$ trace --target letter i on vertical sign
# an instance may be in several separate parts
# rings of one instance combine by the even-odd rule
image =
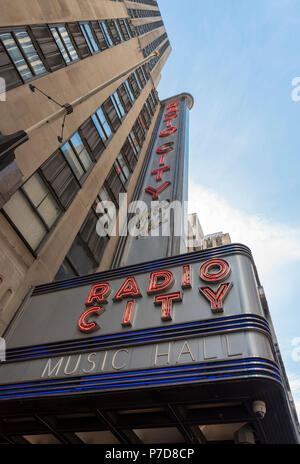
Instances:
[[[122,324],[123,327],[132,327],[135,309],[136,302],[134,300],[131,300],[127,301],[125,310],[123,315]]]

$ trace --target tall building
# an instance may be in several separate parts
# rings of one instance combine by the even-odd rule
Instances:
[[[156,1],[66,0],[47,3],[41,0],[16,0],[12,6],[8,2],[0,21],[1,71],[7,85],[7,101],[0,107],[4,115],[1,133],[10,134],[28,127],[49,114],[60,104],[70,101],[123,71],[156,49],[161,53],[149,62],[86,102],[66,118],[63,134],[61,121],[42,129],[17,149],[16,160],[0,159],[0,188],[2,207],[0,218],[0,299],[2,339],[0,349],[0,443],[181,443],[298,443],[297,419],[266,301],[251,252],[245,245],[231,243],[229,234],[204,235],[195,214],[187,227],[188,131],[189,112],[193,106],[193,97],[185,92],[159,102],[156,90],[162,68],[171,50]],[[115,216],[120,233],[115,235],[112,230]],[[192,240],[192,252],[186,239],[189,234]],[[132,210],[133,201],[138,210]]]
[[[0,23],[0,76],[6,85],[6,101],[0,101],[1,123],[0,131],[6,135],[28,128],[60,107],[53,101],[63,104],[74,100],[90,90],[134,65],[155,50],[159,50],[160,55],[110,86],[87,101],[66,118],[62,144],[56,139],[62,135],[62,120],[41,129],[16,150],[15,169],[11,172],[18,190],[7,200],[11,185],[4,176],[5,170],[0,170],[0,269],[0,332],[4,330],[22,300],[32,286],[58,279],[86,274],[110,267],[118,238],[96,235],[96,225],[99,215],[96,210],[98,200],[111,199],[118,210],[119,192],[127,192],[129,202],[141,170],[160,108],[156,90],[163,68],[171,49],[161,15],[156,1],[66,0],[54,2],[16,0],[2,4]],[[35,85],[34,94],[28,85]],[[43,96],[39,90],[52,97]]]

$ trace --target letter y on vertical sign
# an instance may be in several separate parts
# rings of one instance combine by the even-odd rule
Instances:
[[[199,290],[204,296],[204,297],[208,299],[211,304],[211,308],[213,313],[223,312],[223,303],[230,290],[231,289],[233,284],[231,283],[224,283],[219,286],[219,287],[215,293],[210,287],[203,287],[199,288]]]

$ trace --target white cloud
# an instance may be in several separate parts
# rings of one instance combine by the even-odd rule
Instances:
[[[270,282],[271,279],[277,276],[279,269],[284,267],[289,262],[295,262],[300,260],[300,229],[292,228],[282,224],[277,224],[257,215],[250,215],[233,208],[228,202],[217,193],[207,189],[198,184],[191,182],[189,193],[189,213],[195,212],[197,213],[205,235],[221,231],[225,233],[229,232],[233,243],[242,243],[250,248],[254,257],[259,273],[264,280]]]

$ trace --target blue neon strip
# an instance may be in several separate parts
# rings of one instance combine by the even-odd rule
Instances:
[[[252,315],[239,315],[237,316],[231,316],[203,321],[198,321],[182,324],[173,325],[171,326],[148,329],[137,331],[128,332],[121,334],[117,334],[105,335],[97,337],[93,337],[85,340],[81,340],[83,339],[67,342],[61,342],[45,345],[36,345],[31,347],[19,348],[12,348],[7,350],[7,357],[14,354],[26,354],[26,352],[31,352],[38,351],[42,353],[44,347],[48,354],[52,345],[54,349],[59,349],[59,346],[67,348],[68,346],[77,347],[81,347],[88,344],[93,341],[109,339],[113,338],[117,341],[118,339],[125,338],[129,339],[136,335],[160,332],[171,332],[170,335],[172,335],[172,332],[179,331],[181,328],[188,327],[192,328],[196,326],[201,330],[212,327],[217,327],[221,325],[229,325],[233,319],[240,319],[242,324],[248,321],[261,324],[269,331],[268,323],[260,316]],[[250,320],[254,318],[254,322]],[[203,329],[200,328],[204,325]],[[243,319],[247,319],[244,322]]]
[[[243,314],[239,315],[235,315],[223,317],[219,317],[216,319],[209,319],[200,321],[196,321],[182,324],[170,325],[171,326],[153,328],[127,332],[122,334],[116,334],[106,335],[95,337],[90,338],[85,341],[94,340],[100,340],[105,338],[122,337],[130,336],[132,335],[157,331],[175,330],[184,327],[199,325],[207,325],[212,326],[215,321],[216,325],[221,321],[229,322],[233,319],[245,319],[251,318],[257,319],[257,321],[264,324],[268,329],[269,327],[267,321],[261,316],[253,314]],[[25,348],[12,348],[7,351],[11,351],[10,352],[18,350],[26,350],[31,348]],[[40,348],[47,347],[50,345],[35,345],[34,348]],[[66,344],[65,340],[64,342],[57,342],[56,345]],[[75,341],[76,342],[80,343],[83,341],[80,339]]]
[[[226,245],[215,250],[195,252],[185,254],[170,258],[166,258],[145,263],[139,264],[95,274],[71,279],[67,279],[63,281],[46,284],[35,287],[32,295],[36,295],[65,288],[69,288],[83,285],[97,281],[104,278],[106,279],[123,276],[128,273],[140,273],[149,270],[159,268],[166,266],[172,266],[178,264],[203,260],[207,257],[216,256],[221,256],[234,253],[240,253],[245,254],[252,259],[252,255],[250,249],[243,245],[235,244],[237,245]]]
[[[54,348],[50,351],[39,350],[34,354],[22,354],[22,352],[19,356],[13,355],[7,355],[7,361],[11,361],[19,359],[24,359],[32,357],[37,357],[48,354],[51,355],[67,353],[72,352],[76,349],[87,349],[106,348],[110,348],[114,346],[131,345],[146,342],[161,340],[170,340],[178,335],[176,332],[174,335],[170,334],[164,335],[158,335],[155,337],[149,337],[145,338],[133,337],[128,340],[121,341],[105,342],[93,344],[87,346],[83,345],[61,350],[58,348]],[[179,335],[182,337],[192,335],[200,335],[210,333],[212,332],[217,333],[225,330],[221,326],[220,328],[210,329],[205,329],[202,331],[183,333]],[[238,325],[230,325],[229,329],[239,329],[243,328],[252,329],[259,328],[265,331],[265,328],[259,325],[243,323]]]
[[[180,370],[189,373],[199,369],[203,372],[213,370],[222,370],[224,365],[228,370],[237,369],[243,370],[247,368],[257,368],[262,369],[267,368],[273,371],[280,376],[279,370],[274,362],[258,358],[244,358],[246,359],[211,363],[191,364],[187,365],[153,369],[146,369],[142,370],[103,374],[91,376],[67,378],[61,379],[54,379],[45,381],[41,381],[29,383],[15,384],[7,385],[0,387],[0,392],[3,392],[14,389],[24,391],[23,389],[32,386],[37,389],[44,388],[44,383],[65,383],[66,387],[69,386],[70,382],[77,381],[81,381],[81,382],[102,380],[115,378],[120,380],[125,377],[126,378],[133,375],[144,375],[148,378],[153,372],[156,376],[167,375],[176,375],[176,371]],[[249,362],[254,364],[244,364]],[[236,364],[240,364],[240,366],[236,366]]]
[[[71,344],[75,346],[77,344],[87,343],[93,340],[100,340],[112,338],[121,338],[128,337],[145,333],[152,333],[166,331],[166,332],[173,331],[177,331],[184,327],[194,326],[201,325],[209,327],[216,327],[220,325],[229,325],[232,319],[242,319],[241,323],[245,317],[247,323],[247,319],[258,319],[253,321],[265,326],[268,331],[269,329],[268,323],[264,319],[259,316],[253,315],[248,315],[242,316],[238,316],[229,316],[225,318],[211,319],[204,321],[199,321],[182,324],[178,324],[170,326],[164,327],[159,327],[152,329],[148,329],[117,334],[105,335],[89,338],[85,340],[79,339],[70,341],[69,343],[64,341],[46,345],[34,345],[33,347],[17,348],[11,348],[7,350],[9,353],[18,352],[33,351],[42,348],[49,349],[49,346],[58,346]],[[214,324],[214,320],[216,323]],[[221,321],[225,321],[224,323]]]
[[[204,325],[208,324],[211,325],[215,320],[218,324],[219,321],[231,321],[232,319],[247,318],[253,318],[264,324],[268,327],[267,321],[261,316],[254,314],[245,313],[245,314],[228,316],[224,317],[219,317],[216,319],[210,319],[192,322],[181,324],[172,325],[164,327],[160,327],[135,331],[132,331],[121,334],[104,335],[87,339],[86,341],[92,340],[96,340],[106,338],[111,338],[116,336],[123,337],[136,334],[157,331],[171,330],[183,327],[195,325]],[[24,350],[31,349],[26,347],[27,348],[10,348],[8,351]],[[40,348],[47,347],[50,345],[34,345],[35,348]],[[56,345],[62,345],[68,343],[64,341],[62,342],[57,342]],[[83,340],[79,339],[74,341],[79,343]]]
[[[129,340],[120,341],[116,341],[112,344],[108,344],[102,343],[94,344],[90,347],[84,348],[82,346],[79,348],[84,349],[109,348],[113,346],[117,346],[135,344],[145,342],[161,340],[168,340],[173,338],[172,335],[168,335],[162,336],[143,338],[133,338]],[[24,359],[32,357],[38,357],[42,355],[51,354],[57,354],[57,355],[70,352],[74,352],[74,348],[69,348],[57,352],[58,349],[53,349],[47,352],[43,351],[39,351],[34,354],[28,354],[16,356],[7,356],[7,360],[11,360]],[[258,325],[252,324],[248,324],[244,323],[239,325],[231,325],[229,329],[244,328],[262,328]],[[203,333],[217,332],[216,333],[224,330],[224,328],[219,328],[215,329],[209,329],[204,331]],[[201,333],[193,332],[193,334],[197,335],[201,335]],[[181,336],[191,335],[190,334],[182,334]]]
[[[104,339],[104,336],[101,344],[101,337],[100,339],[100,343],[92,343],[89,341],[79,343],[77,342],[74,344],[70,342],[64,346],[60,347],[54,344],[47,347],[47,351],[42,349],[32,348],[21,349],[19,352],[15,349],[13,353],[8,350],[7,357],[11,357],[17,354],[25,356],[28,353],[36,352],[41,353],[47,353],[59,351],[59,352],[70,351],[69,346],[74,352],[74,349],[89,349],[90,347],[109,346],[108,343],[117,344],[119,340],[122,342],[122,338],[125,338],[125,343],[131,344],[130,343],[141,340],[140,337],[143,333],[141,330],[141,334],[138,334],[135,338],[129,335],[109,337],[113,339],[111,342]],[[233,328],[243,328],[247,327],[256,328],[261,328],[262,330],[266,330],[265,326],[255,321],[248,322],[246,321],[239,324],[225,324],[219,327],[219,324],[213,324],[205,328],[199,328],[192,331],[184,332],[177,330],[170,333],[162,334],[158,334],[155,338],[157,339],[162,338],[171,338],[179,336],[186,336],[195,335],[228,329],[229,330]],[[155,336],[155,330],[151,332]],[[143,340],[152,339],[148,337]],[[267,333],[271,333],[268,329]]]
[[[124,380],[125,381],[132,375],[136,376],[138,374],[128,373],[126,374],[111,375],[107,374],[102,376],[96,376],[90,380],[92,381],[93,385],[97,385],[101,383],[107,379],[111,379],[115,377],[120,381]],[[266,366],[258,363],[254,365],[251,364],[239,366],[232,366],[229,370],[237,370],[243,371],[248,368],[251,369],[266,369]],[[22,388],[12,388],[11,386],[7,387],[7,386],[0,389],[1,392],[14,391],[27,391],[29,387],[28,385],[23,385]],[[161,370],[161,374],[157,373],[155,377],[167,376],[170,377],[177,374],[173,372],[167,372],[163,373]],[[201,369],[201,373],[213,371],[217,371],[222,370],[222,367],[218,367],[220,368]],[[197,367],[193,368],[195,369],[189,370],[189,369],[181,373],[181,375],[186,374],[186,375],[195,373]],[[154,378],[150,371],[146,373],[149,374],[138,378],[145,379]],[[43,385],[37,385],[33,389],[38,390],[45,388]],[[275,374],[279,375],[278,371],[272,367],[268,367],[268,370],[271,370],[275,372]],[[68,387],[71,385],[69,379],[66,379],[65,386]],[[81,378],[81,382],[85,383],[89,380]],[[143,373],[138,372],[139,375]],[[100,379],[97,381],[96,379]]]
[[[123,387],[130,387],[140,385],[163,384],[171,384],[175,382],[184,382],[203,379],[210,380],[216,379],[237,377],[252,376],[259,376],[259,374],[254,372],[249,372],[245,375],[237,373],[229,374],[225,374],[210,376],[197,376],[185,378],[180,378],[168,380],[156,380],[144,382],[134,382],[126,384],[114,384],[99,386],[97,386],[96,390],[107,388]],[[84,390],[91,390],[96,389],[93,387],[86,386],[82,387],[76,387],[72,389],[64,390],[57,390],[42,392],[28,393],[8,395],[0,395],[0,398],[12,398],[28,396],[32,396],[53,394],[70,392],[74,392]],[[274,375],[267,373],[262,374],[268,377],[274,378],[281,383],[281,379]]]

